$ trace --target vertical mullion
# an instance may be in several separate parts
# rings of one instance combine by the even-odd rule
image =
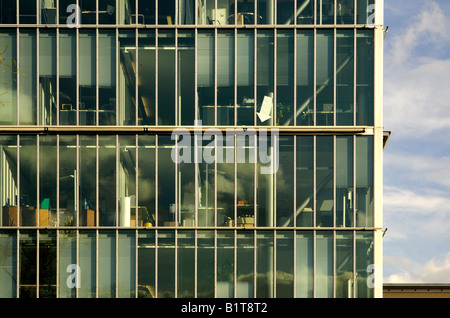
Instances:
[[[332,260],[333,276],[333,280],[332,278],[333,284],[333,298],[336,298],[336,242],[337,240],[336,235],[337,237],[336,229],[335,229],[331,232],[333,232],[333,255]]]
[[[293,37],[294,35],[293,43],[294,41],[294,46],[293,51],[294,49],[293,64],[294,64],[293,93],[294,100],[293,101],[294,106],[293,109],[293,125],[297,127],[297,83],[297,71],[298,67],[297,62],[297,53],[298,55],[297,48],[297,28],[294,28],[293,33],[294,31]],[[295,1],[295,6],[297,3],[297,1]],[[294,19],[297,20],[296,16]]]
[[[59,218],[60,214],[60,163],[60,136],[58,133],[56,136],[57,139],[56,144],[57,149],[56,150],[56,161],[57,159],[56,168],[56,179],[57,177],[56,184],[56,188],[57,186],[56,193],[56,226],[60,226]]]
[[[59,125],[60,123],[59,114],[60,116],[60,104],[59,99],[60,95],[59,90],[60,84],[59,75],[60,65],[59,67],[60,59],[60,49],[59,51],[60,37],[59,28],[57,28],[56,31],[56,105],[56,124]],[[56,2],[59,3],[59,1]]]
[[[174,267],[175,268],[174,273],[174,279],[175,283],[174,290],[174,297],[177,298],[178,296],[178,229],[176,228],[173,230],[174,232],[174,250],[175,254]],[[175,223],[175,228],[176,226],[176,224]]]
[[[115,125],[119,127],[119,67],[120,59],[119,34],[119,30],[120,29],[116,28],[115,33],[115,51],[116,55],[115,66],[116,77],[115,75],[116,85],[116,93],[115,91],[116,97],[116,103],[115,107],[116,107],[115,121]]]
[[[257,59],[257,55],[258,57],[257,50],[257,42],[258,42],[257,38],[258,34],[257,32],[257,28],[255,28],[254,31],[254,44],[253,42],[254,48],[254,59],[253,57],[254,63],[254,85],[254,114],[253,125],[257,126],[257,64],[258,66]],[[238,18],[235,15],[236,19]]]
[[[40,265],[39,267],[40,259],[39,255],[40,249],[39,243],[40,239],[40,233],[39,229],[36,229],[36,294],[35,294],[37,298],[39,298],[40,286],[40,273],[39,275],[40,269]]]
[[[99,256],[99,231],[98,226],[95,231],[96,235],[96,260],[95,264],[96,268],[96,272],[95,276],[96,282],[95,286],[96,292],[96,298],[100,297],[99,296],[99,274],[98,276],[99,270],[99,266],[98,262]],[[79,231],[78,229],[77,234]],[[78,243],[79,245],[79,242]]]
[[[76,223],[75,221],[76,227],[80,227],[80,222],[79,201],[79,189],[80,175],[79,171],[80,167],[80,135],[76,135],[76,174],[74,177],[76,180],[76,184],[75,195],[76,199],[74,203],[74,205],[76,213]]]
[[[174,33],[175,40],[174,38],[175,44],[174,42],[175,48],[174,60],[175,70],[174,86],[175,92],[174,90],[175,102],[175,106],[174,104],[175,110],[174,109],[175,118],[175,125],[181,125],[181,118],[178,117],[181,115],[181,110],[178,109],[180,105],[178,95],[179,97],[178,88],[178,58],[178,28],[175,28],[175,35]],[[178,3],[178,1],[175,2]]]
[[[40,49],[40,31],[38,27],[36,30],[36,83],[36,125],[40,126],[40,118],[39,114],[40,106],[40,82],[39,78],[40,70],[39,64],[40,66],[40,53],[39,55]],[[39,8],[38,4],[36,8]],[[39,19],[38,17],[37,15],[37,19]]]
[[[314,38],[313,43],[314,41],[313,48],[313,65],[313,71],[314,75],[313,84],[313,124],[315,127],[317,124],[317,119],[316,121],[317,113],[316,108],[317,102],[317,30],[318,29],[314,28]]]
[[[158,77],[159,71],[159,64],[158,66],[159,57],[158,48],[159,48],[158,44],[159,36],[159,32],[158,28],[155,28],[155,125],[158,126],[158,117],[159,119],[158,112],[158,105],[159,93],[158,95],[159,85]],[[158,0],[155,0],[156,6],[157,7]],[[156,16],[156,24],[157,22],[157,14]]]
[[[20,78],[21,80],[20,72],[16,72],[19,74],[16,77],[16,94],[17,98],[16,107],[16,121],[17,119],[16,125],[20,126]],[[20,56],[20,33],[19,28],[16,28],[16,53],[18,64],[16,65],[20,65],[21,61]],[[17,12],[19,11],[18,9]]]
[[[217,115],[218,111],[217,100],[217,66],[218,68],[217,61],[218,54],[217,52],[218,48],[217,44],[218,40],[218,36],[217,27],[215,27],[214,30],[214,79],[214,122],[216,126],[217,124]],[[217,23],[217,20],[214,22]],[[215,14],[217,15],[217,11]]]
[[[119,171],[120,167],[119,156],[120,152],[119,151],[120,144],[119,143],[119,137],[116,133],[115,138],[115,189],[115,210],[116,220],[115,225],[116,229],[117,227],[121,226],[119,220],[119,199],[120,195],[119,188]]]
[[[337,168],[336,161],[336,155],[337,151],[336,147],[337,141],[336,142],[337,137],[335,134],[333,137],[333,183],[332,187],[333,191],[333,222],[332,220],[333,227],[336,227],[336,166]],[[343,225],[345,228],[345,223]]]
[[[237,79],[237,60],[238,58],[237,53],[237,49],[238,35],[237,28],[234,28],[234,76],[234,125],[236,126],[238,121],[237,120],[237,84],[238,80]]]
[[[96,169],[95,173],[96,177],[96,199],[97,207],[95,213],[95,224],[94,224],[97,228],[99,225],[99,207],[98,209],[99,203],[99,135],[96,135]]]
[[[155,226],[158,227],[159,225],[159,217],[158,219],[159,211],[158,206],[159,202],[158,197],[158,188],[159,182],[158,177],[159,179],[158,168],[158,157],[159,153],[158,148],[158,143],[159,135],[155,135],[155,212]]]
[[[79,54],[80,45],[79,38],[79,28],[76,28],[76,123],[77,127],[80,123],[79,122],[79,101],[80,97],[79,90],[80,85],[79,84],[80,65]]]
[[[356,95],[357,87],[357,30],[355,27],[354,31],[353,42],[354,47],[353,48],[354,52],[353,53],[353,65],[353,115],[353,125],[356,125],[356,107],[357,103],[356,99],[357,93]]]
[[[99,124],[99,30],[100,29],[96,28],[96,65],[95,63],[96,71],[96,126],[100,125]],[[97,12],[98,15],[98,9],[96,12]],[[135,64],[138,65],[138,63]]]
[[[293,178],[294,178],[293,182],[294,186],[293,201],[293,223],[294,229],[297,225],[297,221],[296,223],[297,217],[296,218],[297,210],[297,190],[296,192],[297,186],[297,135],[293,135],[293,168],[294,174]]]
[[[337,81],[336,83],[337,77],[337,29],[335,28],[334,27],[333,38],[334,43],[333,48],[333,125],[336,126],[337,122],[337,116],[336,112],[337,108]]]

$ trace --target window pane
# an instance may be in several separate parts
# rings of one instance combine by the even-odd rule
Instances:
[[[135,232],[126,231],[124,232],[119,232],[118,245],[119,250],[118,251],[118,297],[123,298],[136,298],[136,243]]]
[[[59,0],[59,23],[62,24],[70,23],[75,22],[75,15],[72,15],[76,12],[73,10],[68,10],[69,5],[70,5],[74,4],[73,0]],[[70,20],[69,18],[70,15]]]
[[[81,23],[84,24],[96,24],[96,13],[97,15],[96,8],[96,1],[88,0],[78,0],[78,3],[81,9]]]
[[[18,194],[17,163],[18,157],[17,136],[0,136],[0,161],[1,169],[0,174],[1,184],[0,201],[2,208],[2,219],[0,224],[3,226],[14,226],[21,225],[22,218],[21,213],[21,209],[17,209],[18,203]]]
[[[351,125],[353,124],[354,78],[354,34],[353,30],[337,30],[336,49],[336,125]]]
[[[0,14],[0,24],[15,24],[17,19],[17,14],[16,1],[5,1],[0,4],[1,11]]]
[[[5,29],[0,32],[0,50],[2,57],[0,65],[0,87],[2,94],[0,97],[0,124],[5,125],[13,125],[17,124],[17,73],[18,69],[15,67],[18,63],[17,50],[17,40],[16,31]]]
[[[254,64],[254,35],[253,31],[247,30],[238,30],[237,37],[237,69],[236,73],[237,79],[237,125],[254,125],[254,97],[255,99],[254,81],[255,77],[254,72],[255,67]]]
[[[79,136],[79,142],[80,146],[79,151],[79,201],[78,205],[79,209],[79,225],[84,226],[95,226],[96,224],[97,213],[96,209],[97,205],[96,199],[97,195],[96,191],[97,155],[96,138],[95,134],[90,136]]]
[[[313,24],[314,22],[314,2],[316,1],[306,0],[297,0],[297,15],[296,13],[297,19],[297,24]]]
[[[234,35],[234,31],[222,30],[218,30],[217,47],[217,91],[217,125],[234,125],[234,82],[234,48],[235,42]]]
[[[316,56],[316,125],[325,125],[330,126],[334,124],[333,116],[334,110],[334,55],[333,50],[334,36],[332,30],[318,30],[316,40],[317,41]]]
[[[337,232],[336,235],[336,298],[353,298],[353,287],[354,283],[353,274],[353,232]]]
[[[277,24],[279,25],[286,24],[293,24],[294,22],[294,0],[288,0],[286,1],[276,1],[277,3]],[[269,2],[273,2],[271,1],[269,0]]]
[[[96,268],[98,260],[96,254],[96,231],[80,231],[79,238],[79,269],[81,274],[80,277],[80,288],[78,293],[78,297],[83,298],[96,298]],[[104,254],[98,256],[102,257],[102,265],[106,267],[104,269],[106,274],[110,272],[103,261],[104,257]],[[99,246],[99,250],[106,247],[103,241]],[[109,253],[112,251],[105,250],[103,253]],[[106,240],[103,235],[102,241]],[[99,288],[99,296],[101,295]],[[101,270],[103,273],[103,266]]]
[[[178,0],[178,23],[184,25],[188,24],[192,25],[195,24],[195,0]]]
[[[274,297],[274,236],[273,232],[267,231],[257,231],[257,250],[256,254],[257,270],[257,276],[256,297],[261,298],[270,298]]]
[[[57,208],[57,140],[56,136],[47,135],[49,136],[40,136],[39,141],[40,145],[39,146],[39,193],[40,199],[39,206],[39,226],[56,226],[57,220],[57,216],[56,212]]]
[[[34,0],[19,0],[19,23],[22,24],[35,24],[36,22],[36,1]]]
[[[333,226],[333,199],[334,195],[333,184],[333,171],[334,167],[333,160],[333,136],[316,136],[316,151],[316,226],[326,227],[329,226]]]
[[[298,30],[297,35],[297,89],[297,107],[296,111],[297,121],[297,125],[313,125],[314,121],[314,34],[313,30]]]
[[[242,232],[238,231],[236,235],[237,235],[237,253],[236,276],[236,298],[254,298],[254,236],[253,232]]]
[[[257,36],[257,109],[258,119],[257,121],[258,125],[273,125],[274,119],[273,120],[274,112],[273,98],[274,90],[274,32],[271,30],[263,30],[259,29]]]
[[[234,207],[235,195],[234,186],[235,188],[235,172],[234,155],[235,151],[234,144],[234,138],[232,135],[230,138],[220,135],[217,138],[217,186],[217,226],[233,226],[235,219]]]
[[[39,93],[40,111],[40,124],[45,125],[57,125],[57,109],[56,100],[57,96],[56,81],[56,69],[57,65],[55,56],[56,56],[56,31],[40,31],[39,36],[40,36],[39,51],[39,56],[40,60],[39,65],[39,73],[40,89]]]
[[[116,239],[115,232],[111,231],[104,231],[98,233],[98,268],[102,270],[98,270],[98,298],[112,298],[116,297]]]
[[[98,77],[99,81],[98,85],[99,95],[99,125],[116,125],[116,35],[114,31],[99,31],[99,73]]]
[[[76,226],[77,224],[77,187],[77,143],[76,136],[69,136],[61,135],[59,145],[59,226]]]
[[[79,115],[79,125],[96,125],[97,121],[96,116],[96,36],[95,31],[80,31],[79,36]]]
[[[117,9],[115,5],[116,5],[116,0],[98,0],[98,10],[99,10],[98,14],[99,24],[116,24],[116,11]]]
[[[171,25],[176,23],[175,18],[175,0],[158,0],[158,23],[161,24]]]
[[[76,297],[76,291],[77,277],[80,273],[77,273],[77,267],[72,265],[77,265],[77,256],[76,247],[77,239],[75,231],[68,230],[66,231],[60,231],[58,235],[59,235],[59,245],[58,249],[59,255],[59,298],[72,298]],[[80,239],[80,252],[82,249],[82,242]],[[78,276],[79,279],[83,276]],[[80,260],[84,259],[80,257]]]
[[[319,0],[321,1],[317,1],[317,24],[334,24],[334,6],[335,0]]]
[[[36,111],[37,107],[36,92],[36,71],[37,67],[36,50],[36,33],[33,31],[21,31],[19,35],[20,41],[19,73],[20,86],[19,95],[19,112],[20,124],[25,125],[32,125],[37,123],[37,113]]]
[[[175,226],[175,164],[171,157],[174,145],[174,141],[172,141],[170,136],[158,136],[158,210],[158,226]]]
[[[17,290],[17,236],[16,231],[12,232],[8,231],[0,231],[0,248],[2,255],[0,262],[0,298],[16,298]]]
[[[281,125],[285,126],[294,124],[294,47],[294,33],[290,30],[279,30],[277,33],[277,67],[276,108],[277,112],[276,115],[277,125]]]
[[[373,232],[362,232],[356,231],[356,275],[357,279],[356,290],[356,296],[360,298],[369,298],[373,297],[374,293],[374,289],[368,283],[369,275],[373,275],[373,268],[370,270],[374,263],[373,246],[374,241],[373,238]]]
[[[275,16],[275,2],[277,1],[271,0],[257,0],[257,6],[258,16],[257,23],[260,24],[274,24],[275,22],[274,18]],[[283,24],[285,22],[283,18],[280,19],[280,15],[279,13],[279,18],[278,22],[279,24]],[[278,5],[278,9],[276,10],[280,10],[281,5],[279,3]],[[286,15],[281,14],[283,17]]]
[[[197,283],[198,286],[197,295],[198,298],[214,298],[215,274],[215,269],[214,235],[214,231],[199,231],[197,239],[197,262],[198,266]]]
[[[217,1],[217,10],[215,16],[215,17],[217,21],[216,25],[224,25],[233,24],[235,23],[234,14],[235,0],[224,0],[220,1]]]
[[[255,24],[255,5],[254,0],[236,0],[237,2],[237,7],[236,24],[240,25],[247,24]],[[234,7],[232,7],[232,14],[234,14]]]
[[[154,231],[147,231],[143,232],[139,232],[138,243],[138,298],[156,298],[155,289],[155,264],[156,259],[155,254],[155,235]]]
[[[178,33],[178,123],[182,125],[193,125],[195,116],[195,35],[193,30],[180,30]]]
[[[176,82],[175,73],[175,34],[173,30],[160,30],[158,33],[158,124],[163,125],[175,125],[175,80]]]
[[[374,15],[375,11],[374,4],[375,0],[357,0],[357,24],[373,24],[374,22]]]
[[[143,30],[139,29],[138,46],[138,57],[139,61],[138,78],[138,99],[137,103],[138,111],[138,119],[140,125],[155,125],[155,101],[156,79],[155,74],[156,70],[155,49],[155,30]]]
[[[157,298],[174,298],[175,296],[175,235],[174,231],[166,231],[162,230],[158,232],[158,252],[157,259],[158,269],[157,273],[158,273],[158,291]]]
[[[194,157],[194,137],[189,134],[179,136],[177,147],[177,152],[182,155],[177,163],[178,171],[178,216],[177,214],[179,225],[184,226],[195,226],[195,196],[196,190],[195,185],[196,179]],[[198,224],[205,226],[205,219],[199,219],[206,213],[205,206],[207,206],[199,197],[199,207],[198,205],[199,215]],[[200,178],[200,174],[204,175],[206,173],[199,170],[197,177],[197,182],[201,182]],[[204,184],[198,184],[199,192],[203,188]],[[212,216],[214,211],[213,209],[210,212]],[[207,198],[206,199],[206,204],[207,204]]]
[[[20,271],[19,275],[20,279],[19,286],[19,298],[36,298],[37,294],[36,286],[37,280],[37,246],[36,231],[29,231],[21,230],[19,234],[19,253]]]
[[[155,0],[138,0],[138,11],[139,9],[138,22],[140,24],[155,24]]]
[[[136,14],[136,0],[127,0],[123,1],[118,1],[118,6],[119,24],[131,24],[142,23],[142,21],[138,21],[138,18]]]
[[[197,147],[200,147],[200,150],[203,155],[203,159],[198,165],[198,217],[198,226],[214,226],[215,218],[215,186],[214,143],[214,139],[209,133],[204,135],[205,140],[201,142],[197,139]]]
[[[353,24],[354,22],[354,0],[342,0],[337,2],[337,24]]]
[[[119,31],[119,40],[120,50],[119,54],[120,58],[119,79],[119,125],[136,125],[136,107],[135,103],[136,99],[136,46],[135,30],[131,31]]]
[[[373,30],[357,30],[357,46],[356,77],[356,125],[373,125],[374,118],[374,37]]]
[[[27,226],[36,226],[37,224],[36,214],[37,210],[37,136],[20,136],[20,146],[19,150],[20,162],[20,185],[19,194],[20,196],[19,205],[22,211],[22,225]]]
[[[138,141],[139,145],[138,152],[138,204],[137,204],[139,211],[138,217],[143,217],[137,220],[142,223],[146,226],[156,226],[155,219],[156,204],[155,195],[155,164],[156,160],[155,141],[155,136],[140,135]],[[142,210],[142,216],[141,215]]]
[[[217,268],[217,298],[234,298],[234,270],[235,266],[234,261],[234,232],[226,231],[217,231],[217,263],[216,261]]]
[[[294,226],[294,148],[294,136],[280,136],[279,139],[279,156],[278,154],[279,166],[276,175],[276,204],[277,226]]]
[[[277,292],[276,297],[279,298],[293,298],[294,294],[294,236],[293,232],[289,231],[290,232],[279,231],[276,235],[276,287]]]
[[[295,282],[296,286],[296,293],[295,297],[302,298],[313,298],[314,272],[314,245],[313,232],[299,231],[296,234],[296,280]]]
[[[66,31],[60,31],[59,40],[59,120],[59,125],[76,125],[77,96],[76,89],[77,91],[76,66],[76,35],[74,32]]]
[[[250,133],[237,133],[236,139],[237,155],[237,181],[236,179],[237,187],[237,220],[236,225],[239,227],[251,227],[255,226],[254,216],[255,206],[254,186],[255,184],[255,142],[256,136],[254,131]]]
[[[177,253],[178,283],[177,298],[195,298],[195,239],[194,231],[188,230],[190,231],[179,231],[177,235],[178,242],[177,247]]]
[[[329,231],[322,231],[317,233],[316,238],[316,269],[315,276],[316,274],[315,289],[315,297],[320,298],[329,298],[333,297],[333,232]]]
[[[373,175],[374,171],[373,164],[374,159],[373,150],[373,136],[357,136],[356,141],[356,151],[357,155],[356,160],[356,212],[357,210],[356,219],[356,226],[366,227],[373,226],[374,209],[373,196]]]
[[[296,160],[297,164],[296,171],[296,200],[297,206],[296,208],[297,226],[305,227],[309,227],[313,226],[314,218],[313,220],[314,192],[314,143],[313,136],[296,136],[297,148],[297,153]]]
[[[198,111],[198,116],[202,121],[202,125],[215,125],[215,69],[214,48],[215,44],[214,31],[206,30],[201,30],[198,32],[197,47],[197,77]]]
[[[258,151],[257,176],[258,179],[256,184],[257,190],[257,222],[258,226],[274,226],[274,196],[275,174],[279,169],[279,137],[274,135],[270,136],[265,136],[261,134],[258,137]]]
[[[126,227],[143,226],[143,209],[138,208],[136,204],[136,136],[132,135],[128,136],[124,135],[119,135],[119,165],[118,170],[119,194],[118,192],[119,200],[119,226]]]
[[[39,234],[39,298],[56,298],[57,266],[57,259],[56,236],[56,231],[40,231]]]
[[[99,221],[99,226],[110,226],[117,225],[116,218],[116,150],[116,136],[99,136],[99,148],[98,152],[99,168],[99,175],[98,177],[99,183],[98,187],[99,191],[98,195],[99,199],[98,205]]]
[[[337,136],[336,139],[336,225],[340,227],[346,227],[353,226],[353,196],[354,192],[353,185],[353,137],[341,136]]]

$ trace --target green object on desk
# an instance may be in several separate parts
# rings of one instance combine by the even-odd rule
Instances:
[[[42,202],[41,205],[41,209],[50,209],[50,200],[49,198],[45,198]]]

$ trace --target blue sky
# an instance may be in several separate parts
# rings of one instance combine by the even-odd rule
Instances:
[[[384,238],[384,283],[450,283],[450,0],[385,0],[385,24],[389,29],[385,40],[384,71],[384,129],[393,132],[384,151],[384,227],[389,229]]]

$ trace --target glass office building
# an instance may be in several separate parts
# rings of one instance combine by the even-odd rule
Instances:
[[[0,10],[0,297],[80,297],[158,297],[270,297],[380,297],[382,292],[382,169],[383,125],[382,120],[383,0],[2,0]]]

